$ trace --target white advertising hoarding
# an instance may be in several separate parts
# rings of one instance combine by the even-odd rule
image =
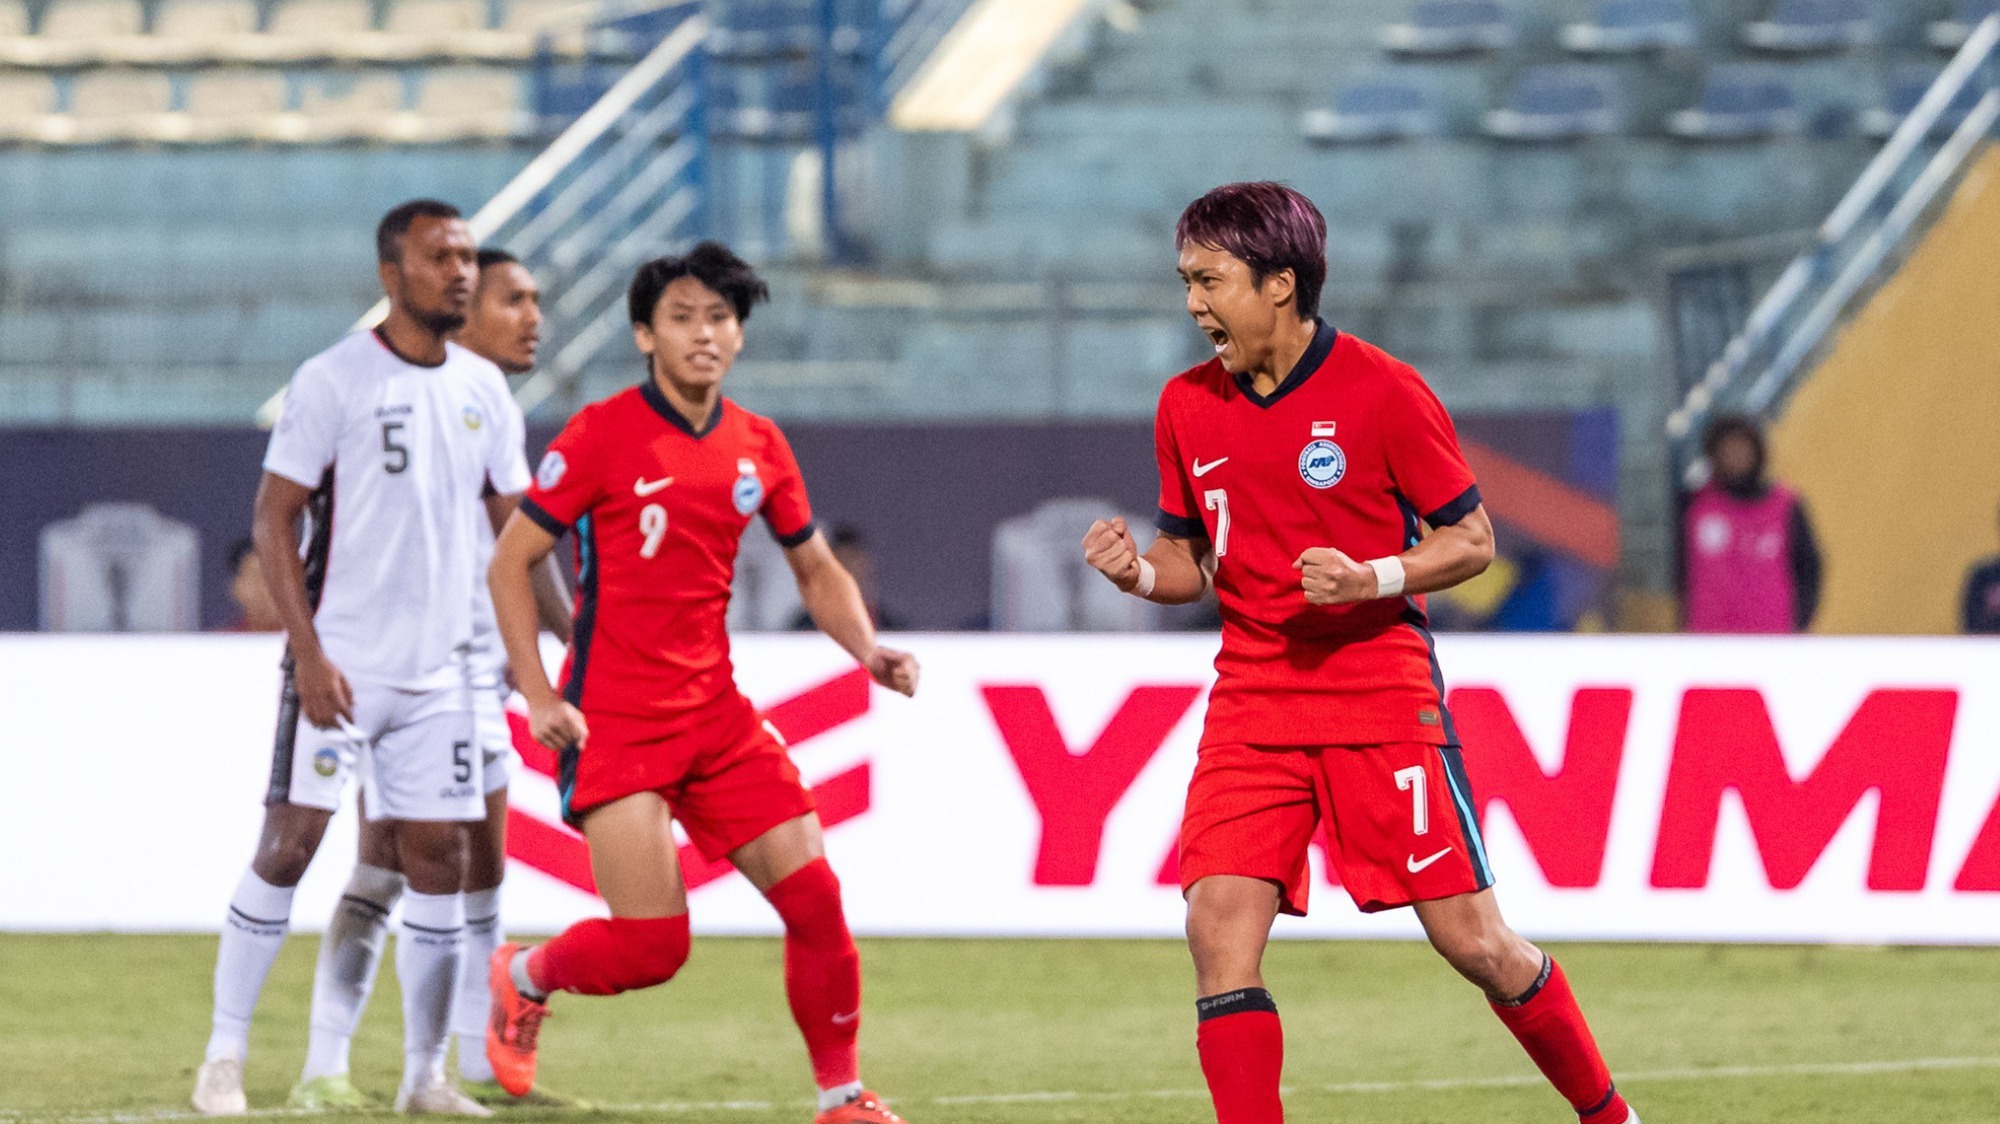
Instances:
[[[2000,644],[1975,640],[1444,637],[1438,645],[1506,916],[1529,935],[1565,938],[2000,943]],[[922,636],[898,638],[924,661],[924,683],[913,701],[870,686],[829,642],[816,636],[739,637],[738,677],[784,732],[819,800],[854,927],[860,934],[1175,936],[1182,920],[1172,852],[1186,780],[1193,765],[1215,641],[1208,636]],[[0,729],[0,930],[214,930],[250,853],[259,824],[277,704],[276,637],[65,637],[0,635],[0,675],[9,720]],[[583,841],[558,823],[550,757],[530,747],[514,787],[504,924],[514,932],[548,932],[597,911]],[[697,932],[775,933],[775,917],[742,879],[687,853]],[[1280,936],[1409,936],[1417,932],[1407,910],[1365,917],[1322,876],[1308,918],[1280,920]],[[342,812],[301,890],[294,924],[322,925],[353,860],[353,813]]]

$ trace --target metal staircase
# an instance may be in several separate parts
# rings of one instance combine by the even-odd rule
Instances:
[[[1666,421],[1667,436],[1676,449],[1676,467],[1684,475],[1699,471],[1698,440],[1708,420],[1727,412],[1770,418],[1809,372],[1809,364],[1842,318],[1888,265],[2000,122],[2000,14],[1979,24],[1944,71],[1816,232],[1809,246],[1794,258]]]

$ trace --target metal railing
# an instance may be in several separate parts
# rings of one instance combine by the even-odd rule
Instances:
[[[2000,59],[2000,16],[1989,16],[1978,27],[1816,232],[1812,245],[1793,260],[1751,312],[1746,323],[1667,419],[1667,437],[1682,451],[1681,465],[1693,464],[1687,448],[1709,419],[1725,410],[1769,418],[1805,374],[1805,366],[1851,304],[1911,232],[2000,119],[2000,89],[1995,89],[1995,68]],[[1926,145],[1947,121],[1947,113],[1981,88],[1986,91],[1928,157]]]
[[[884,0],[878,30],[878,43],[875,50],[874,111],[877,116],[885,115],[895,97],[916,75],[944,38],[972,6],[975,0]]]

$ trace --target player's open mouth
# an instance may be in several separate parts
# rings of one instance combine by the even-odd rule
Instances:
[[[1228,341],[1228,334],[1220,328],[1206,328],[1205,331],[1212,341],[1215,351],[1219,354],[1226,348]]]

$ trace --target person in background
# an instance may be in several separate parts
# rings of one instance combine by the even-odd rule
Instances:
[[[905,629],[907,625],[900,615],[882,603],[873,560],[865,535],[860,529],[850,524],[834,524],[828,535],[833,556],[846,568],[857,584],[864,604],[874,625],[878,630],[895,631]],[[792,617],[789,627],[791,631],[817,631],[817,626],[806,609],[802,608]]]
[[[1961,601],[1962,631],[1967,634],[2000,634],[2000,554],[1983,559],[1968,570]]]
[[[1689,499],[1684,519],[1683,566],[1684,628],[1696,633],[1787,633],[1807,630],[1816,611],[1821,593],[1822,560],[1804,504],[1795,491],[1766,477],[1766,441],[1757,423],[1747,417],[1727,416],[1712,422],[1704,437],[1703,450],[1712,470],[1711,479]]]
[[[229,591],[231,600],[238,607],[239,615],[225,630],[244,632],[273,632],[282,630],[283,625],[264,579],[263,570],[252,539],[245,537],[231,544],[228,555],[231,578]]]

